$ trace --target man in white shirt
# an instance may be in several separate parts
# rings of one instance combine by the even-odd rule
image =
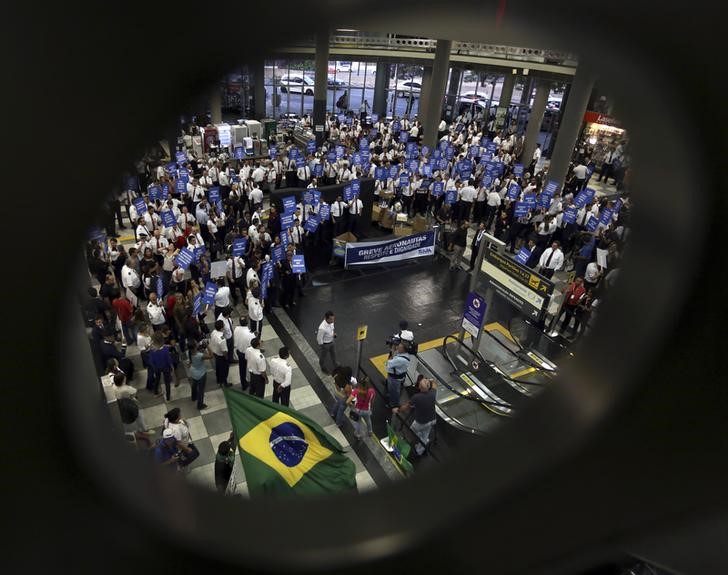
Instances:
[[[587,166],[580,162],[577,166],[573,168],[573,173],[575,177],[576,181],[576,190],[579,191],[584,187],[586,180]]]
[[[311,175],[311,171],[308,165],[304,164],[304,165],[298,168],[296,172],[300,187],[306,187],[310,181]]]
[[[213,187],[213,181],[207,170],[203,170],[203,174],[199,181],[199,185],[206,190],[212,187]]]
[[[228,362],[233,364],[233,353],[234,349],[233,334],[233,323],[231,317],[231,308],[227,307],[222,309],[221,313],[217,316],[217,320],[223,321],[223,332],[226,342]]]
[[[357,195],[352,200],[349,205],[349,231],[354,234],[355,234],[358,227],[358,223],[363,209],[363,203]]]
[[[275,357],[270,360],[270,367],[274,390],[272,399],[273,403],[279,403],[282,405],[289,406],[291,388],[292,368],[289,363],[289,350],[285,347],[280,347],[278,357]]]
[[[149,293],[149,301],[146,308],[149,319],[154,331],[159,331],[166,322],[166,317],[164,309],[158,302],[157,294],[154,292]]]
[[[255,169],[253,170],[252,175],[253,182],[258,186],[262,183],[265,178],[266,172],[265,168],[261,165],[257,165]]]
[[[137,259],[129,257],[127,259],[122,267],[121,275],[122,281],[122,285],[130,291],[134,296],[138,296],[138,291],[141,284],[141,280],[136,268],[137,266]]]
[[[248,293],[246,302],[248,309],[249,328],[258,336],[260,336],[262,332],[263,308],[259,298],[260,298],[260,287],[253,287]]]
[[[230,307],[230,288],[224,284],[224,278],[218,278],[216,281],[218,288],[214,298],[214,314],[217,319],[224,309]]]
[[[244,391],[248,388],[247,362],[245,351],[249,348],[252,341],[256,337],[246,324],[246,318],[240,317],[240,325],[235,327],[233,334],[233,342],[239,364],[239,370],[241,386]]]
[[[334,235],[337,236],[344,232],[344,224],[345,210],[348,206],[347,202],[343,201],[341,195],[338,195],[335,202],[331,203],[331,214],[334,226]]]
[[[215,321],[215,329],[211,332],[209,340],[209,351],[213,354],[215,362],[216,380],[219,386],[230,387],[232,384],[227,381],[229,370],[229,366],[227,342],[225,338],[224,331],[225,323],[221,320]]]
[[[335,321],[335,316],[334,312],[329,310],[325,314],[324,318],[317,331],[317,342],[320,347],[319,358],[319,365],[322,372],[326,373],[330,373],[325,367],[324,363],[327,355],[330,355],[334,369],[339,366],[336,360],[335,345],[335,339],[336,337],[334,321]]]
[[[471,185],[468,183],[460,187],[458,195],[459,197],[459,206],[458,221],[469,220],[473,203],[477,194],[477,190]]]
[[[562,269],[564,261],[564,257],[563,253],[560,249],[560,244],[558,241],[554,241],[551,246],[544,251],[539,260],[539,272],[545,277],[550,279],[553,275],[555,271]]]
[[[257,183],[254,183],[254,187],[252,189],[249,193],[249,201],[251,205],[251,210],[256,211],[262,209],[263,203],[263,193]]]
[[[490,225],[496,214],[501,203],[501,199],[500,195],[494,186],[490,191],[487,196],[486,205],[486,210],[485,217],[486,229],[490,229]]]
[[[250,374],[250,394],[262,398],[265,396],[265,387],[267,383],[267,367],[265,358],[260,348],[260,341],[256,336],[251,342],[245,353],[245,357],[248,371]]]

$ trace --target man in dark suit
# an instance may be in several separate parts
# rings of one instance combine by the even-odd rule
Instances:
[[[471,242],[471,251],[469,272],[473,271],[483,237],[485,233],[485,223],[481,222],[478,228],[475,233]]]

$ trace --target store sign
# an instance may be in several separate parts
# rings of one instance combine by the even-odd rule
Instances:
[[[514,260],[490,250],[486,250],[481,269],[486,276],[489,284],[496,292],[528,317],[536,318],[547,305],[553,292],[554,284],[548,280],[537,274],[527,267]]]
[[[584,121],[587,123],[593,123],[605,125],[617,128],[622,128],[621,122],[614,118],[597,112],[590,111],[586,111],[584,115]]]

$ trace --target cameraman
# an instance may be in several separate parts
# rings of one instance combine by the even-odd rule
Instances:
[[[394,354],[386,363],[387,375],[388,401],[389,408],[399,408],[402,386],[406,378],[410,360],[406,344],[401,340],[397,345]]]
[[[404,343],[408,353],[415,353],[414,348],[414,333],[408,329],[408,321],[402,320],[399,324],[399,332],[395,333],[386,343],[390,346],[390,357],[392,357],[396,351],[396,347],[400,342]]]

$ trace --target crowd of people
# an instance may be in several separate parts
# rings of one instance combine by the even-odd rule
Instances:
[[[416,118],[383,119],[351,114],[327,117],[323,145],[298,146],[291,136],[281,145],[271,139],[268,158],[250,158],[219,146],[214,154],[197,155],[182,141],[171,160],[140,162],[109,201],[104,233],[97,229],[87,247],[88,268],[100,287],[90,289],[83,306],[102,365],[115,360],[119,377],[133,378],[133,366],[125,357],[125,346],[138,345],[147,374],[146,390],[169,401],[179,362],[188,362],[193,400],[203,410],[206,379],[205,361],[214,362],[216,383],[226,387],[231,363],[239,363],[241,385],[262,398],[269,375],[274,376],[274,401],[289,404],[290,367],[286,368],[289,351],[281,348],[277,364],[268,365],[259,348],[263,317],[273,306],[292,307],[303,294],[307,271],[296,268],[294,257],[320,248],[343,231],[357,232],[363,204],[354,190],[328,205],[319,194],[302,194],[294,206],[285,206],[266,197],[272,190],[294,186],[314,193],[319,186],[373,178],[375,201],[385,209],[426,217],[441,226],[442,247],[452,255],[451,269],[457,269],[468,241],[472,249],[470,270],[485,232],[505,242],[514,258],[548,278],[570,265],[574,274],[558,316],[563,332],[584,333],[603,292],[615,280],[629,230],[630,201],[627,195],[617,199],[599,198],[586,186],[597,167],[576,158],[562,186],[550,181],[542,167],[540,147],[529,160],[522,158],[523,142],[517,135],[495,131],[493,121],[463,113],[450,125],[440,122],[436,146],[421,146],[422,126]],[[322,370],[327,353],[338,369],[325,318],[319,331]],[[354,410],[371,429],[367,402],[355,385]],[[135,241],[127,247],[118,241],[117,227],[130,227]],[[398,407],[393,382],[400,373],[394,364],[388,382],[391,408]],[[231,311],[242,303],[240,325],[234,327]],[[205,324],[206,310],[214,310],[214,325]],[[331,414],[339,422],[341,408]],[[612,173],[602,166],[602,176]]]

